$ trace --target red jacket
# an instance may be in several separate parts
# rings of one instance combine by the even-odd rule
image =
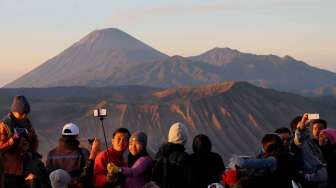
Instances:
[[[120,167],[127,166],[127,164],[124,158],[123,157],[123,153],[115,150],[111,147],[106,151],[102,152],[96,157],[94,167],[94,183],[96,187],[101,187],[103,186],[107,183],[106,180],[107,171],[108,155],[111,162],[117,166]]]

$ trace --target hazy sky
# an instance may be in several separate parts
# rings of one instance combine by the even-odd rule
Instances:
[[[216,47],[228,47],[245,52],[260,54],[290,55],[311,65],[336,72],[336,0],[207,0],[168,0],[164,1],[154,0],[50,0],[0,0],[0,86],[15,79],[56,55],[93,30],[111,27],[118,28],[159,50],[169,55],[179,54],[185,56],[195,55]]]

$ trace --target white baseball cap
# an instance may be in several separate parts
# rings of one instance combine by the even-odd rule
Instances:
[[[62,135],[79,135],[79,129],[77,125],[73,123],[69,123],[65,124],[62,130]]]

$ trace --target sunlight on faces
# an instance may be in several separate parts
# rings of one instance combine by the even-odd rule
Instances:
[[[25,113],[16,112],[12,112],[12,113],[14,116],[16,118],[20,120],[27,118],[27,114]]]
[[[130,141],[129,146],[129,150],[131,154],[135,156],[136,155],[140,153],[144,148],[144,145],[142,144],[134,138],[133,137]]]
[[[114,150],[123,152],[124,151],[127,149],[129,142],[129,137],[127,133],[116,133],[114,137],[112,139],[112,146]]]
[[[320,134],[320,131],[325,127],[323,125],[319,123],[315,123],[314,125],[313,123],[312,130],[312,134],[315,139],[318,139]]]

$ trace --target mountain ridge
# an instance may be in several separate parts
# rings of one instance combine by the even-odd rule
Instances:
[[[281,57],[274,55],[258,55],[250,53],[241,52],[235,49],[216,47],[196,56],[184,57],[177,55],[170,57],[155,49],[119,29],[111,28],[107,29],[95,30],[64,51],[32,71],[5,86],[10,88],[25,87],[46,87],[69,86],[92,86],[97,87],[131,85],[140,85],[163,88],[176,87],[191,85],[193,86],[198,85],[223,82],[227,80],[246,81],[258,86],[307,95],[332,95],[336,96],[336,73],[311,66],[288,55]]]

